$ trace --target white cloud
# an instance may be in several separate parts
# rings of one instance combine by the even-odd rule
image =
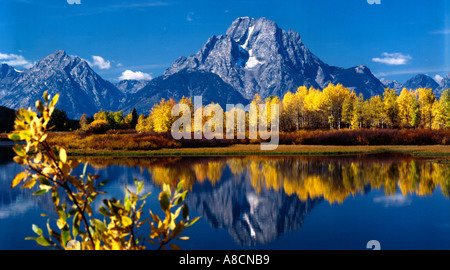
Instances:
[[[382,53],[383,58],[372,58],[372,61],[389,65],[405,65],[413,58],[409,55],[405,55],[401,53],[389,53],[386,52]]]
[[[25,59],[22,55],[10,54],[6,54],[0,53],[0,63],[4,63],[10,65],[10,66],[27,68],[31,68],[33,65],[33,63]]]
[[[398,207],[407,206],[411,204],[412,202],[411,198],[404,196],[401,194],[394,194],[396,195],[383,196],[374,198],[373,201],[376,203],[380,203],[384,205],[385,207],[389,207],[393,206],[394,207]]]
[[[195,13],[193,12],[189,12],[186,19],[190,22],[194,20],[194,17]]]
[[[96,66],[101,69],[107,69],[111,68],[111,64],[109,60],[105,60],[103,57],[99,56],[92,56],[93,59],[92,66]]]
[[[156,1],[153,2],[135,3],[128,4],[112,5],[111,8],[137,8],[154,7],[163,6],[172,5],[166,2],[158,1],[154,2]]]
[[[130,70],[125,70],[127,71],[122,72],[122,74],[119,78],[119,80],[151,80],[152,78],[150,74],[144,73],[140,71],[138,71],[134,72]]]
[[[422,69],[417,69],[403,70],[399,70],[387,72],[381,72],[374,74],[376,77],[380,77],[398,75],[417,74],[427,74],[441,72],[446,72],[447,70],[447,68],[439,67],[430,67],[432,68]]]
[[[434,79],[439,85],[443,79],[443,77],[441,75],[437,74],[434,76]]]
[[[437,30],[431,32],[431,34],[444,35],[450,35],[450,27],[449,29]]]

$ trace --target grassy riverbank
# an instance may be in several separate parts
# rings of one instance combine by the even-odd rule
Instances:
[[[176,148],[152,150],[143,151],[139,150],[135,151],[111,150],[73,150],[69,151],[69,155],[74,156],[107,156],[130,157],[144,157],[167,156],[224,156],[239,155],[237,156],[252,155],[310,155],[320,156],[327,155],[346,155],[365,154],[388,153],[401,153],[408,154],[419,157],[429,157],[450,158],[450,145],[429,145],[425,146],[403,145],[397,146],[393,145],[385,146],[331,146],[309,145],[280,145],[276,150],[270,151],[261,151],[259,145],[232,145],[225,147],[182,148]]]
[[[77,132],[55,132],[49,133],[49,140],[50,144],[58,145],[65,148],[71,156],[102,156],[135,157],[178,156],[227,156],[238,155],[242,156],[257,155],[313,155],[317,156],[332,155],[344,155],[390,153],[400,153],[423,157],[436,157],[450,159],[450,131],[416,130],[401,131],[397,130],[363,130],[353,131],[344,130],[340,131],[303,131],[280,134],[280,144],[276,150],[270,151],[260,151],[261,140],[205,140],[174,140],[169,133],[138,133],[134,132],[99,134],[88,134]],[[4,143],[12,143],[7,138],[7,134],[0,134],[0,140]]]

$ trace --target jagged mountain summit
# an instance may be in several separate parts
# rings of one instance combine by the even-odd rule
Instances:
[[[211,185],[196,185],[186,198],[186,201],[190,207],[198,212],[215,228],[221,228],[226,229],[236,243],[242,246],[252,246],[260,244],[267,244],[275,240],[285,233],[299,230],[303,225],[305,219],[312,211],[315,207],[323,201],[323,198],[301,200],[296,196],[290,196],[281,190],[277,191],[263,188],[261,191],[256,192],[250,181],[245,174],[238,177],[225,177],[218,182],[213,188]]]
[[[236,19],[228,29],[225,35],[212,36],[198,53],[187,58],[181,57],[165,72],[165,76],[172,75],[183,70],[196,71],[204,71],[216,74],[223,80],[234,88],[246,98],[251,100],[256,93],[266,98],[271,95],[282,96],[288,91],[294,91],[301,85],[323,88],[330,83],[341,83],[345,86],[353,89],[358,93],[362,93],[368,97],[382,93],[384,86],[364,65],[346,69],[327,65],[310,51],[303,42],[299,34],[292,30],[286,31],[279,28],[276,23],[264,18],[256,19],[244,17]]]
[[[383,78],[380,80],[386,88],[388,88],[396,90],[396,92],[398,95],[401,91],[403,87],[403,85],[399,82],[396,80],[391,81]]]
[[[149,80],[132,80],[128,79],[126,80],[122,80],[116,83],[114,83],[114,86],[118,88],[122,93],[127,94],[133,94],[137,92],[149,84]]]
[[[34,104],[37,99],[41,99],[44,91],[47,91],[52,96],[59,92],[61,97],[58,108],[66,111],[69,117],[74,118],[78,118],[84,113],[91,115],[101,110],[117,109],[124,96],[113,84],[103,79],[91,69],[86,61],[78,57],[73,58],[68,55],[63,50],[58,50],[44,58],[31,68],[20,73],[7,85],[3,87],[5,94],[1,100],[0,105],[15,109],[25,107],[30,107],[34,108]]]
[[[435,90],[439,88],[439,84],[432,78],[430,76],[423,74],[418,74],[405,82],[403,85],[403,88],[411,89],[414,90],[420,88],[431,88]]]
[[[246,104],[249,102],[245,98],[230,85],[226,83],[217,75],[213,73],[201,71],[192,71],[182,70],[169,76],[160,76],[152,80],[143,88],[135,93],[128,96],[126,102],[121,109],[128,112],[135,108],[140,113],[148,114],[153,104],[157,103],[163,98],[167,100],[172,98],[178,101],[183,97],[188,97],[201,96],[204,105],[214,102],[220,104],[225,109],[227,104]]]
[[[9,88],[12,83],[20,74],[20,72],[19,72],[12,67],[7,64],[1,64],[0,67],[0,101],[4,99],[2,98],[8,94],[7,88]]]
[[[439,87],[438,94],[441,95],[446,89],[450,89],[450,73],[448,73],[442,80],[439,85]]]
[[[431,88],[435,94],[438,99],[445,90],[450,88],[450,72],[439,84],[436,80],[429,76],[424,74],[418,74],[414,76],[408,80],[403,84],[399,83],[397,80],[391,81],[384,79],[379,80],[387,87],[391,89],[395,89],[397,94],[400,94],[403,88],[410,90],[415,90],[419,88]]]
[[[286,31],[278,27],[275,22],[263,18],[257,19],[243,17],[235,20],[223,35],[212,36],[198,53],[187,57],[180,57],[160,76],[149,81],[125,80],[113,84],[105,80],[89,67],[86,61],[78,57],[71,57],[61,50],[54,52],[37,63],[32,68],[19,71],[6,64],[0,65],[0,105],[14,109],[25,107],[34,107],[35,100],[40,99],[44,91],[48,91],[52,96],[59,92],[62,96],[57,108],[65,110],[70,118],[78,118],[84,113],[91,115],[101,110],[122,110],[127,114],[135,107],[139,113],[147,114],[155,103],[159,102],[161,98],[180,100],[183,96],[191,97],[202,94],[204,104],[215,102],[225,107],[225,104],[247,104],[257,93],[263,98],[273,95],[281,97],[288,91],[294,92],[300,86],[312,86],[321,90],[330,83],[340,83],[367,98],[376,95],[382,95],[386,87],[393,88],[399,91],[403,87],[414,89],[421,87],[432,87],[438,97],[450,84],[450,74],[445,77],[439,86],[431,77],[420,74],[402,85],[396,81],[391,82],[378,80],[365,65],[348,68],[329,66],[311,52],[303,42],[299,34],[292,30]]]

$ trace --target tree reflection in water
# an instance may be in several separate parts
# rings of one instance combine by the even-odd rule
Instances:
[[[238,244],[243,245],[265,244],[273,241],[285,232],[298,230],[302,225],[304,219],[318,202],[326,201],[330,204],[341,204],[347,197],[363,194],[373,189],[383,190],[387,197],[395,200],[409,194],[423,196],[431,194],[439,187],[447,198],[450,193],[450,167],[447,160],[436,161],[416,158],[406,155],[395,154],[323,157],[297,156],[286,157],[262,156],[190,158],[177,157],[173,158],[97,159],[90,158],[86,161],[98,167],[113,165],[138,166],[149,170],[153,184],[160,185],[167,183],[174,187],[179,180],[184,180],[190,192],[186,200],[190,207],[197,210],[215,228],[225,228]]]
[[[183,158],[179,157],[167,158],[87,158],[83,160],[98,168],[116,165],[137,166],[148,169],[154,183],[160,185],[167,183],[175,186],[179,180],[184,179],[191,190],[194,184],[209,182],[213,187],[223,180],[224,171],[228,171],[236,179],[248,179],[257,195],[264,189],[283,192],[287,195],[295,195],[302,200],[322,198],[331,203],[342,203],[347,197],[365,193],[367,189],[383,189],[386,195],[396,194],[399,190],[403,195],[413,194],[423,196],[432,194],[434,190],[440,187],[441,191],[448,198],[450,194],[450,171],[449,160],[443,160],[439,161],[412,157],[408,155],[396,154],[376,154],[372,155],[320,157],[300,156],[279,157],[273,156],[217,157],[195,158]]]

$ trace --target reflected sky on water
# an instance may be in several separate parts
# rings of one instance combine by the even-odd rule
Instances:
[[[160,207],[156,197],[163,183],[175,186],[180,179],[184,180],[189,193],[186,200],[191,210],[191,216],[201,216],[201,220],[185,232],[192,239],[177,243],[183,249],[365,249],[368,240],[379,240],[383,249],[450,249],[450,168],[448,160],[438,160],[421,159],[399,154],[374,155],[323,157],[294,156],[290,157],[265,157],[261,156],[184,158],[176,157],[140,158],[83,158],[82,162],[88,162],[88,172],[101,175],[101,179],[111,180],[104,188],[108,196],[123,198],[125,191],[124,185],[132,186],[134,178],[144,180],[146,192],[152,192],[146,203],[152,210]],[[53,205],[49,196],[32,196],[32,190],[10,187],[11,180],[22,168],[12,162],[12,155],[6,147],[0,150],[0,249],[37,249],[35,242],[23,240],[28,236],[33,236],[30,224],[37,224],[43,229],[47,220],[39,215],[43,212],[51,214]],[[98,209],[101,199],[94,206]],[[81,169],[73,174],[81,173]]]

